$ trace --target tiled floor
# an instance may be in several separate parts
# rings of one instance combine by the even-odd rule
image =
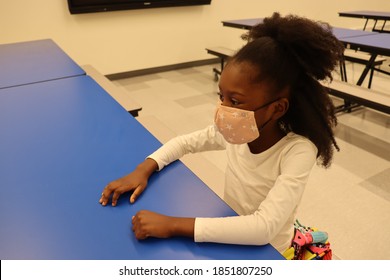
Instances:
[[[362,108],[351,113],[339,114],[339,125],[336,132],[341,151],[335,155],[333,166],[326,170],[319,167],[315,167],[310,178],[298,215],[299,219],[303,224],[315,226],[328,232],[334,252],[334,259],[390,259],[390,116],[366,108]],[[130,97],[143,106],[138,120],[162,142],[166,142],[171,137],[203,128],[212,122],[216,100],[217,84],[213,79],[212,65],[203,66],[153,74],[115,81],[116,85],[125,89]],[[223,191],[223,173],[226,160],[223,152],[209,152],[200,154],[185,156],[183,161],[220,196]],[[390,77],[383,74],[375,74],[372,88],[390,95]],[[362,69],[360,65],[347,64],[349,81],[354,83]]]

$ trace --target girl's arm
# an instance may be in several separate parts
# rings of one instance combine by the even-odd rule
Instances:
[[[156,151],[148,157],[153,159],[157,162],[158,166],[158,170],[160,170],[172,162],[179,159],[185,155],[190,153],[194,153],[206,151],[217,150],[221,150],[225,149],[226,142],[223,138],[223,136],[219,133],[214,125],[211,125],[204,129],[196,131],[188,134],[176,137],[172,139],[166,143]]]

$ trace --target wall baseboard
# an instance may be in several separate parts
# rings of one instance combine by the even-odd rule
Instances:
[[[116,80],[129,78],[139,76],[158,73],[168,71],[176,70],[185,68],[194,67],[213,64],[220,63],[220,60],[217,58],[211,58],[213,59],[209,59],[187,62],[170,65],[156,67],[144,69],[130,71],[124,72],[105,75],[109,80]]]

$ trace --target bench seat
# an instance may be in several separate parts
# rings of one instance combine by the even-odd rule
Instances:
[[[352,103],[356,103],[385,113],[390,115],[390,95],[359,86],[351,84],[341,81],[334,80],[330,83],[323,83],[323,85],[329,90],[329,94],[347,100]],[[348,108],[344,107],[343,110],[348,110]]]
[[[224,47],[209,47],[211,48],[206,48],[207,53],[216,56],[220,59],[220,69],[214,68],[213,67],[213,71],[215,75],[215,81],[217,81],[219,76],[222,72],[226,61],[227,59],[234,55],[235,51],[231,49]]]

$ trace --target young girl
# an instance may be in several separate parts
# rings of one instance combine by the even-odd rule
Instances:
[[[215,123],[202,130],[172,139],[151,155],[130,174],[106,185],[99,202],[105,206],[111,198],[114,207],[120,195],[129,191],[133,191],[129,201],[133,203],[147,186],[148,179],[153,173],[186,154],[204,151],[226,149],[228,161],[226,176],[224,199],[239,215],[235,217],[213,218],[181,218],[167,216],[144,210],[137,213],[132,220],[133,228],[136,238],[143,239],[150,237],[165,238],[176,236],[189,236],[197,242],[210,242],[258,245],[270,243],[281,252],[288,248],[293,237],[296,212],[312,168],[316,162],[325,167],[330,166],[334,147],[338,149],[332,129],[337,123],[332,102],[318,80],[332,79],[331,73],[343,55],[343,46],[333,35],[329,25],[294,16],[282,17],[276,13],[271,17],[266,19],[242,37],[249,42],[233,56],[224,69],[219,81],[220,101],[215,112]]]

